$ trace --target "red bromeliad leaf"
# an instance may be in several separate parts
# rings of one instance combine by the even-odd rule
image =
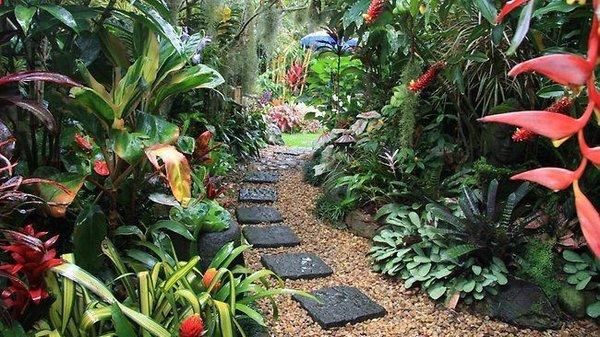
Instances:
[[[496,19],[496,23],[500,23],[503,21],[504,17],[510,13],[515,9],[532,0],[513,0],[506,2],[506,3],[501,10],[498,15]]]
[[[524,172],[513,176],[510,180],[525,180],[537,183],[556,192],[557,191],[566,189],[576,180],[580,178],[584,171],[588,161],[584,159],[577,170],[573,171],[561,168],[549,167],[536,169]]]
[[[10,74],[0,78],[0,86],[15,82],[38,81],[42,81],[60,84],[64,85],[71,86],[81,87],[82,85],[74,81],[67,76],[60,74],[48,72],[40,71],[24,71]]]
[[[172,145],[161,144],[157,144],[146,149],[145,152],[150,162],[154,165],[158,171],[161,167],[158,162],[158,157],[162,160],[165,166],[167,180],[174,196],[178,201],[185,204],[191,197],[191,168],[185,156],[181,153]]]
[[[571,54],[553,54],[532,59],[518,64],[509,71],[508,76],[515,76],[527,72],[535,72],[545,76],[558,83],[567,86],[580,86],[585,84],[591,76],[593,72],[594,66],[590,64],[587,60],[580,56]]]
[[[590,148],[587,144],[584,137],[583,130],[580,130],[578,134],[578,139],[580,150],[584,157],[591,161],[594,165],[599,166],[600,166],[600,147],[598,147]]]
[[[524,111],[507,113],[503,114],[491,115],[478,119],[480,122],[491,122],[507,124],[527,129],[535,133],[549,138],[553,140],[558,140],[572,136],[585,126],[591,116],[595,104],[591,101],[584,113],[578,120],[563,114],[546,111]]]
[[[600,258],[600,215],[594,207],[593,205],[581,191],[578,184],[578,181],[574,181],[573,186],[575,197],[575,202],[578,216],[581,228],[589,248],[593,251],[596,256]]]

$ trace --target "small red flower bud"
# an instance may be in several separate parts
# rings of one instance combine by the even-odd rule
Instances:
[[[518,142],[529,141],[535,138],[536,134],[532,131],[528,129],[522,128],[517,128],[513,135],[512,134],[512,139],[514,142]]]
[[[77,144],[82,150],[87,151],[91,151],[92,149],[92,144],[82,135],[78,133],[74,135],[74,137]]]
[[[179,331],[179,337],[200,337],[204,329],[204,324],[200,315],[195,314],[186,318],[181,324]]]
[[[217,269],[213,268],[209,268],[204,274],[203,277],[202,282],[203,280],[203,285],[207,288],[209,287],[217,273],[218,273]],[[220,282],[217,282],[213,288],[214,291],[217,291],[220,287]]]
[[[94,171],[98,174],[102,176],[107,176],[110,174],[107,163],[108,162],[104,161],[96,160],[94,163]]]

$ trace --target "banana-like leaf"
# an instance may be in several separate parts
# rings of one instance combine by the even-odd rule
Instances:
[[[160,169],[158,158],[162,159],[162,160],[165,165],[167,180],[175,198],[184,205],[188,203],[191,197],[191,168],[185,156],[181,153],[172,145],[158,144],[159,145],[152,146],[146,149],[145,152],[150,162],[158,169]]]
[[[148,107],[148,111],[153,112],[160,108],[161,105],[168,97],[195,89],[200,89],[204,88],[209,89],[213,89],[225,82],[224,81],[223,77],[215,70],[205,65],[198,65],[186,68],[174,74],[158,87],[152,94],[152,98]]]
[[[72,29],[76,32],[79,30],[76,22],[72,14],[63,7],[61,6],[50,4],[41,4],[36,6],[37,7],[53,16],[61,22],[68,27]]]
[[[108,125],[112,125],[113,122],[117,115],[117,107],[111,102],[104,99],[101,93],[96,92],[94,89],[85,87],[75,87],[71,89],[70,95],[76,100],[76,102],[86,108],[91,113],[108,124]]]
[[[145,23],[148,27],[168,40],[180,54],[183,50],[180,38],[174,27],[161,16],[160,12],[140,1],[138,1],[133,4],[136,9],[140,11],[144,15],[140,15],[130,12],[125,12],[123,13],[131,17],[135,20],[139,20]]]

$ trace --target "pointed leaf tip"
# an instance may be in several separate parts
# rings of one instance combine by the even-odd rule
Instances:
[[[584,58],[580,56],[571,54],[553,54],[532,59],[518,64],[512,68],[508,74],[510,76],[515,76],[527,72],[535,72],[547,77],[552,80],[560,84],[567,86],[580,86],[585,84],[592,74],[594,67]]]
[[[578,181],[574,181],[573,187],[574,191],[576,208],[582,231],[589,247],[596,256],[600,258],[600,215],[593,205],[581,191],[579,187]]]

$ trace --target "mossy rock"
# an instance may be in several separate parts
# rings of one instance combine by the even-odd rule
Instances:
[[[512,279],[509,284],[502,288],[496,296],[487,297],[480,303],[472,308],[478,313],[513,325],[521,327],[539,330],[556,329],[560,328],[561,322],[559,314],[555,309],[540,287],[534,284],[518,279]]]
[[[564,286],[558,293],[558,301],[562,309],[568,314],[573,317],[577,318],[581,318],[585,317],[586,313],[586,300],[584,294],[572,287],[568,286]]]

